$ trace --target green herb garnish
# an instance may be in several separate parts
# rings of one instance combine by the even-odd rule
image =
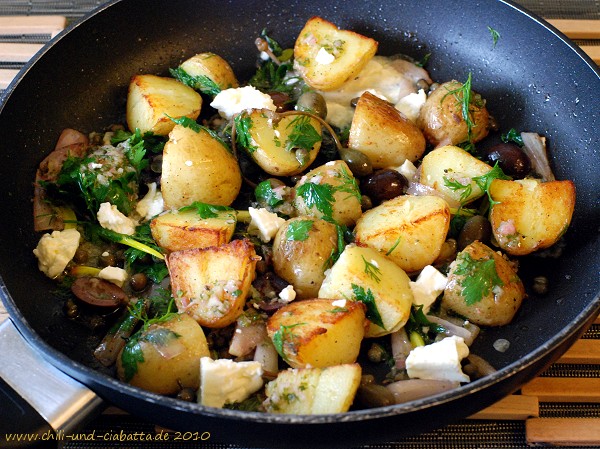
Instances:
[[[222,212],[226,212],[233,218],[235,218],[235,210],[231,208],[226,206],[208,204],[201,202],[197,201],[188,206],[185,206],[179,209],[180,212],[195,211],[200,218],[203,219],[216,218],[220,217]]]
[[[272,208],[277,206],[283,203],[283,199],[273,189],[270,180],[266,180],[259,183],[255,189],[255,197],[258,202],[266,205]]]
[[[514,143],[522,147],[524,145],[522,137],[520,132],[513,128],[512,127],[509,131],[501,135],[501,140],[505,143],[513,142]]]
[[[242,113],[234,117],[234,123],[236,135],[236,139],[237,143],[251,153],[257,150],[256,144],[254,145],[252,137],[250,131],[253,125],[252,119],[246,114]]]
[[[487,194],[489,201],[491,205],[497,204],[499,203],[493,200],[489,191],[490,187],[492,183],[495,179],[507,180],[511,180],[512,178],[506,175],[502,170],[498,164],[497,161],[491,171],[484,175],[472,178],[481,190]]]
[[[179,81],[188,86],[207,95],[214,97],[221,92],[221,89],[212,79],[205,75],[192,76],[179,66],[175,69],[170,69],[171,75]]]
[[[313,208],[314,207],[326,217],[332,217],[333,213],[333,208],[335,188],[329,184],[316,184],[309,181],[301,185],[297,189],[297,195],[303,199],[308,209]]]
[[[497,272],[494,258],[486,259],[473,259],[469,253],[462,252],[457,258],[457,266],[453,274],[463,277],[460,283],[462,288],[462,292],[465,302],[469,306],[481,301],[485,297],[490,294],[495,287],[500,287],[504,285]]]
[[[310,220],[299,220],[293,221],[288,225],[286,232],[286,240],[293,241],[303,241],[308,240],[309,232],[313,228],[314,221]]]
[[[381,272],[377,265],[372,262],[367,261],[364,256],[361,256],[363,261],[365,265],[364,268],[364,272],[373,280],[377,282],[380,282],[380,278]]]
[[[383,323],[382,318],[377,308],[374,296],[370,288],[366,290],[362,287],[352,283],[351,285],[355,299],[365,304],[367,309],[366,316],[368,319],[376,325],[384,329],[386,328]]]
[[[278,353],[284,361],[289,362],[284,350],[284,346],[291,347],[295,353],[295,345],[293,341],[297,336],[290,330],[296,327],[307,323],[298,323],[290,325],[280,325],[280,327],[273,335],[272,340],[275,347]]]
[[[288,139],[286,143],[286,150],[291,151],[295,149],[300,148],[310,151],[316,143],[322,140],[321,135],[314,127],[311,123],[311,118],[307,116],[298,116],[291,121],[286,127],[286,129],[292,128],[290,133],[288,135]]]
[[[493,43],[493,47],[495,47],[500,37],[500,33],[496,30],[489,26],[487,28],[490,33],[492,37]]]

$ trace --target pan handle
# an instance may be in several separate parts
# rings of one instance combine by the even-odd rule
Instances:
[[[0,447],[15,448],[50,447],[62,446],[59,442],[81,426],[102,409],[103,402],[94,392],[65,374],[44,360],[24,339],[10,319],[6,319],[0,326],[0,418]]]

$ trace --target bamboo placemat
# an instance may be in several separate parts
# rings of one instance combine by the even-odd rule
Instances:
[[[520,391],[467,419],[434,431],[389,443],[361,446],[361,449],[439,448],[458,449],[490,448],[524,448],[541,445],[556,445],[574,449],[584,447],[600,447],[600,319],[588,331],[562,358],[543,374],[526,385]],[[37,0],[0,1],[0,91],[5,88],[18,71],[39,48],[71,21],[75,21],[100,4],[101,1],[54,2]],[[518,2],[533,12],[546,18],[584,49],[596,62],[600,62],[600,0],[556,1],[523,1]],[[150,423],[110,408],[106,413],[91,422],[83,432],[118,432],[151,434],[161,430]],[[179,447],[212,449],[235,448],[239,446],[222,445],[208,441],[200,443],[175,443],[159,442],[138,443],[136,447],[164,449]],[[74,449],[93,448],[102,449],[107,446],[103,442],[79,441],[66,443],[63,448]],[[0,303],[0,322],[7,317]]]

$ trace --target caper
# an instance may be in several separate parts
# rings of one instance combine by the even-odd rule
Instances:
[[[373,206],[372,200],[366,195],[362,195],[361,198],[361,209],[364,211],[371,209]]]
[[[373,344],[372,344],[367,353],[368,358],[370,361],[375,363],[379,363],[383,361],[385,357],[385,351],[381,346],[381,345],[375,343]]]
[[[100,256],[99,260],[100,264],[104,267],[111,266],[115,266],[116,262],[116,258],[115,255],[107,251],[104,251]]]
[[[357,150],[352,149],[348,148],[344,148],[339,151],[341,159],[345,161],[348,165],[353,175],[358,176],[366,176],[372,173],[373,169],[372,168],[371,162],[368,157],[363,153]]]
[[[480,241],[484,243],[490,241],[492,232],[491,225],[486,217],[479,215],[475,215],[467,220],[460,233],[457,240],[459,250],[463,250],[467,246],[475,241]]]
[[[136,273],[130,277],[130,285],[133,290],[139,292],[145,289],[148,283],[148,278],[146,274],[142,273]]]
[[[150,164],[150,168],[152,172],[157,173],[162,173],[162,168],[163,158],[162,154],[158,155],[153,158]]]
[[[416,84],[416,87],[425,91],[428,91],[430,87],[429,83],[425,80],[423,79],[419,79]]]
[[[80,264],[85,265],[89,258],[89,252],[87,249],[80,246],[76,251],[73,260],[78,264]]]
[[[324,97],[320,94],[314,91],[308,91],[299,96],[296,105],[296,110],[301,111],[309,112],[323,119],[325,119],[327,115],[327,105]]]

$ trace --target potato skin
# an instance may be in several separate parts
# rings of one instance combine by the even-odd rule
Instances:
[[[402,165],[407,159],[414,162],[420,158],[425,150],[426,143],[423,134],[419,128],[406,118],[392,105],[367,91],[362,94],[356,106],[349,134],[348,147],[362,152],[369,158],[374,169],[384,168]]]
[[[379,44],[372,39],[351,31],[338,29],[334,24],[319,17],[312,17],[306,23],[304,27],[300,32],[294,46],[294,67],[309,86],[319,90],[335,90],[358,73],[376,53]],[[329,54],[334,56],[333,61],[325,63],[319,62],[317,55],[321,49],[327,50]]]
[[[421,109],[417,124],[422,130],[428,142],[434,146],[453,145],[469,141],[468,128],[462,114],[462,94],[458,94],[459,101],[452,92],[463,87],[463,83],[454,80],[442,84],[430,94],[425,103]],[[485,101],[476,93],[472,91],[470,107],[471,119],[474,124],[471,130],[471,142],[475,143],[486,137],[491,126],[489,114],[485,105]]]
[[[281,308],[270,317],[267,322],[267,333],[284,359],[293,368],[308,367],[316,367],[320,368],[355,362],[358,356],[366,325],[365,316],[365,306],[361,303],[348,300],[341,306],[334,304],[335,300],[329,299],[311,299],[295,301]]]
[[[242,181],[241,174],[237,161],[229,151],[217,140],[204,130],[197,132],[180,125],[176,125],[169,135],[169,141],[165,144],[163,155],[161,190],[166,208],[175,209],[187,206],[196,201],[217,205],[224,205],[229,206],[236,198],[240,190]]]
[[[172,291],[179,311],[187,313],[203,326],[211,328],[222,328],[234,322],[242,312],[249,292],[251,283],[254,279],[257,257],[252,243],[247,240],[234,240],[228,244],[217,247],[200,248],[178,251],[168,254],[166,260],[171,280]]]
[[[220,56],[211,52],[205,52],[197,54],[183,62],[180,66],[188,75],[196,77],[199,76],[206,76],[216,84],[222,90],[230,88],[237,88],[239,83],[229,63]]]
[[[419,271],[424,267],[433,263],[439,255],[446,238],[450,222],[450,210],[448,205],[442,198],[435,196],[419,196],[403,195],[384,202],[378,206],[364,213],[357,222],[355,228],[356,242],[371,247],[385,254],[406,272],[411,273]]]
[[[159,135],[167,135],[176,124],[166,115],[175,118],[186,116],[194,120],[199,116],[202,104],[202,97],[191,88],[172,78],[160,77],[153,75],[137,75],[132,77],[128,92],[126,118],[129,129],[134,133],[137,127],[143,133],[150,131]]]
[[[209,355],[208,345],[203,330],[192,318],[185,314],[179,314],[164,322],[152,325],[143,333],[137,344],[143,355],[143,361],[137,363],[137,371],[129,381],[131,385],[160,394],[175,394],[183,387],[189,387],[195,389],[199,388],[199,361],[201,357]],[[167,341],[166,345],[173,344],[177,345],[177,351],[182,351],[170,358],[164,357],[154,344],[146,340],[158,329],[165,329],[177,335],[172,341]],[[117,372],[120,379],[125,381],[125,374],[122,350],[117,359]]]
[[[275,272],[293,286],[299,299],[315,298],[325,277],[324,271],[328,268],[327,264],[332,252],[338,248],[337,229],[335,225],[326,221],[307,216],[300,216],[287,221],[278,231],[273,242],[273,264]],[[288,230],[296,224],[303,224],[311,223],[305,240],[294,239],[293,236],[288,235]]]
[[[511,181],[495,179],[490,186],[490,193],[494,201],[499,202],[493,205],[490,214],[490,221],[494,236],[500,247],[509,254],[519,256],[526,255],[540,249],[548,248],[558,241],[570,224],[574,209],[576,197],[575,184],[570,180],[543,182],[533,179]]]
[[[511,263],[499,253],[494,251],[483,243],[476,241],[466,247],[457,257],[456,261],[451,265],[448,277],[448,283],[445,289],[441,307],[452,310],[475,324],[490,326],[500,326],[510,323],[520,306],[525,296],[525,290],[523,284],[517,275]],[[491,285],[488,293],[483,295],[481,300],[469,305],[465,299],[464,278],[476,275],[475,271],[471,270],[466,274],[457,273],[461,265],[472,267],[478,266],[468,264],[467,254],[476,264],[494,259],[495,272],[502,283],[498,285]]]
[[[362,214],[360,193],[354,177],[346,162],[339,160],[329,162],[310,171],[299,180],[295,187],[295,194],[294,205],[299,215],[308,215],[320,218],[324,217],[324,213],[315,206],[308,207],[304,199],[299,193],[300,188],[305,184],[311,182],[315,184],[329,184],[333,189],[332,218],[338,223],[351,227]]]

